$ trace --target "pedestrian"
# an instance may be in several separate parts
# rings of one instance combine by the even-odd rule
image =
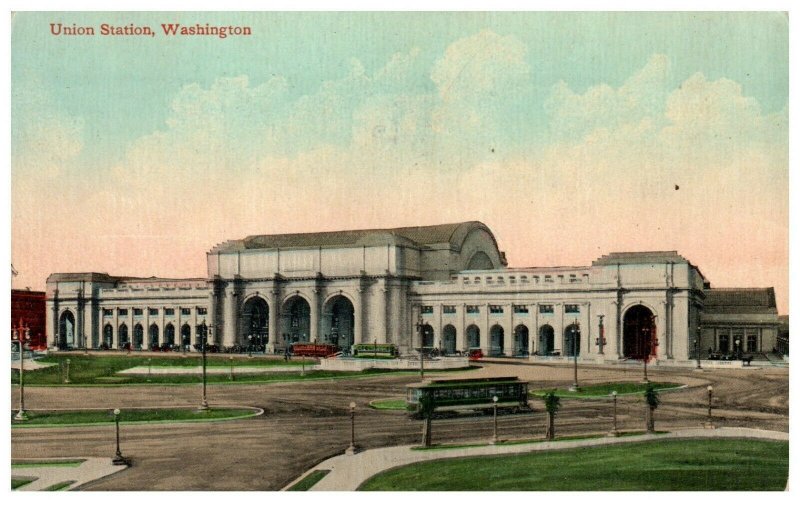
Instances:
[[[286,362],[288,362],[290,354],[289,350],[289,346],[287,345],[285,349],[284,356],[285,363]]]

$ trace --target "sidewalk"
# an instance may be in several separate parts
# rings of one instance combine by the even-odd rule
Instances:
[[[542,442],[513,445],[483,446],[436,450],[412,450],[410,446],[400,446],[366,450],[353,456],[339,455],[324,461],[308,471],[281,490],[286,490],[314,470],[330,470],[328,474],[308,490],[315,491],[354,491],[365,481],[376,474],[389,469],[417,462],[437,459],[489,455],[513,454],[540,451],[578,448],[612,444],[666,439],[735,437],[780,440],[789,440],[789,434],[775,431],[741,428],[701,429],[697,428],[671,431],[667,434],[646,434],[633,436],[594,438],[579,440]]]
[[[21,491],[40,491],[61,482],[74,482],[64,490],[72,490],[81,485],[123,470],[128,466],[113,466],[111,457],[94,458],[77,458],[73,460],[85,460],[77,467],[60,466],[12,467],[11,472],[12,476],[29,477],[36,477],[36,480],[17,489]],[[54,459],[27,459],[33,462],[37,460],[40,464]],[[71,459],[57,459],[66,461]]]

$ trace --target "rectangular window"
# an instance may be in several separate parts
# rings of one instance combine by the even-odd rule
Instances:
[[[155,308],[148,308],[148,315],[151,316],[158,316],[159,314],[159,309]]]
[[[514,305],[513,308],[513,312],[516,314],[527,314],[529,313],[528,306],[526,305]]]
[[[204,307],[197,307],[197,314],[200,315],[207,315],[207,309]]]
[[[175,312],[176,311],[172,308],[168,308],[164,309],[165,316],[174,316]]]
[[[108,309],[104,308],[103,311],[103,316],[105,317],[109,317],[113,316],[113,309]]]
[[[747,351],[749,352],[753,352],[757,351],[758,347],[757,342],[757,335],[747,335]]]
[[[575,304],[566,304],[565,307],[565,313],[570,313],[575,314],[580,312],[579,307],[579,305]]]
[[[127,316],[128,314],[128,309],[118,309],[118,316]]]
[[[553,309],[553,305],[547,304],[541,304],[543,305],[539,305],[539,313],[542,314],[551,314],[554,312]]]
[[[504,311],[502,306],[498,305],[489,305],[489,310],[491,314],[502,314]]]
[[[431,306],[422,306],[421,309],[422,314],[432,314],[433,312],[433,307]]]
[[[719,335],[718,343],[719,347],[719,350],[724,353],[728,353],[730,345],[729,342],[729,335],[725,334],[721,334],[723,335]]]
[[[466,308],[466,312],[469,314],[479,314],[479,306],[475,305],[467,305]]]
[[[181,315],[184,316],[190,316],[191,314],[191,309],[189,308],[182,308],[181,311]]]
[[[455,314],[456,312],[456,307],[452,305],[444,305],[443,308],[443,313],[446,314]]]
[[[134,308],[134,316],[142,316],[143,314],[143,309],[139,308]]]

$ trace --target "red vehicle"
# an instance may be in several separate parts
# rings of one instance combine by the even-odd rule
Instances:
[[[325,357],[333,355],[339,351],[339,347],[333,344],[309,343],[294,343],[292,346],[292,354],[296,356]]]
[[[484,355],[483,354],[482,350],[477,348],[475,349],[470,349],[467,356],[468,356],[469,360],[477,360],[482,359]]]

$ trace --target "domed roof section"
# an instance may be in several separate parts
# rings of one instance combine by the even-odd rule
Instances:
[[[483,223],[476,221],[425,226],[374,229],[264,235],[253,235],[240,240],[232,240],[221,243],[214,247],[210,252],[230,252],[254,249],[281,249],[327,247],[349,247],[399,245],[420,248],[433,245],[448,244],[458,250],[470,232],[476,229],[483,229],[495,240],[490,230]]]

